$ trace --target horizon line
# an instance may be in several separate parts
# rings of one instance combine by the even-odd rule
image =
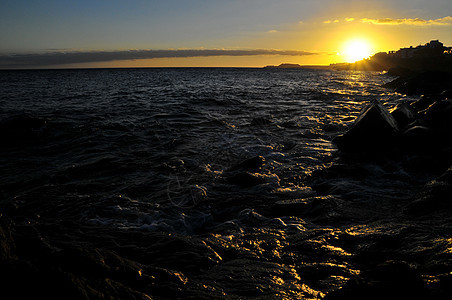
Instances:
[[[264,66],[257,66],[253,67],[249,66],[142,66],[126,67],[128,66],[108,67],[65,67],[57,68],[59,67],[27,68],[1,68],[0,66],[0,71],[33,71],[72,70],[85,70],[118,69],[221,69],[263,69],[267,67],[273,65],[266,65]],[[299,69],[317,67],[328,67],[335,64],[303,64],[296,68],[285,68],[288,69]]]
[[[324,54],[321,52],[315,52],[299,50],[258,49],[240,50],[214,49],[171,49],[167,50],[129,50],[107,51],[68,51],[37,53],[32,53],[0,54],[0,68],[24,68],[43,67],[87,63],[97,63],[117,61],[130,61],[150,59],[173,58],[217,57],[222,56],[238,57],[243,56],[310,56]]]

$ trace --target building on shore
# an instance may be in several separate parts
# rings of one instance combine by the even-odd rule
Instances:
[[[431,40],[430,42],[423,45],[420,45],[416,47],[411,46],[408,48],[402,48],[397,51],[389,51],[389,55],[399,58],[412,58],[416,56],[423,56],[440,55],[444,53],[448,50],[439,40]]]

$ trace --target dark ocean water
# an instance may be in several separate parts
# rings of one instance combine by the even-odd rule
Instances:
[[[52,193],[51,199],[43,199],[42,205],[53,211],[57,202],[63,210],[52,212],[58,214],[63,212],[87,221],[123,227],[143,227],[152,230],[189,233],[215,223],[208,208],[185,212],[204,200],[220,202],[232,193],[270,193],[286,188],[295,194],[303,183],[300,178],[327,163],[335,149],[330,140],[331,135],[352,121],[364,104],[377,97],[387,102],[397,98],[378,86],[388,78],[372,73],[353,73],[326,71],[239,69],[135,69],[131,70],[75,70],[19,72],[2,73],[0,118],[26,113],[47,122],[31,139],[36,139],[31,146],[12,151],[7,147],[1,162],[7,178],[2,183],[7,197],[16,197],[38,189],[43,194]],[[223,184],[217,179],[229,168],[242,160],[262,155],[267,161],[263,175],[268,176],[268,182],[249,191]],[[164,211],[167,207],[175,208],[169,217]],[[101,211],[97,206],[102,203],[106,204]],[[117,202],[119,197],[121,204],[108,206]]]
[[[282,70],[218,68],[183,68],[179,69],[132,69],[0,71],[0,120],[27,119],[31,124],[6,129],[0,149],[1,180],[0,187],[2,208],[8,214],[37,227],[49,245],[81,245],[110,250],[134,261],[168,270],[183,279],[172,287],[163,282],[155,285],[167,287],[147,292],[164,298],[177,290],[184,296],[299,298],[319,298],[340,287],[357,274],[364,257],[354,257],[366,245],[404,236],[406,228],[417,226],[398,219],[397,213],[390,215],[424,183],[431,178],[427,175],[412,174],[397,164],[363,163],[360,168],[368,175],[328,179],[335,189],[323,190],[313,185],[314,174],[337,161],[337,150],[331,141],[351,124],[364,106],[376,99],[389,108],[411,99],[380,87],[393,78],[380,73],[321,70]],[[240,171],[240,161],[256,158],[260,166]],[[306,199],[306,212],[296,205],[285,205],[289,201]],[[147,245],[136,234],[148,234],[155,239]],[[145,249],[157,258],[149,260],[138,249]]]

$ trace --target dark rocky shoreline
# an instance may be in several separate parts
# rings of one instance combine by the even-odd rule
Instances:
[[[238,211],[244,201],[255,201],[255,211],[245,211],[251,229],[236,236],[228,235],[229,228],[217,228],[188,237],[181,234],[120,229],[114,230],[98,225],[82,224],[69,215],[38,215],[33,204],[18,207],[2,201],[0,220],[0,280],[5,299],[25,299],[33,297],[51,299],[218,299],[449,299],[452,294],[452,213],[452,143],[450,136],[452,125],[452,105],[449,75],[434,75],[427,73],[399,79],[386,86],[404,94],[425,94],[419,100],[401,105],[390,111],[378,102],[369,105],[350,129],[335,140],[340,151],[329,167],[318,171],[305,181],[313,190],[307,189],[305,198],[274,201],[267,196],[244,196],[239,199],[229,199],[222,205]],[[395,188],[403,188],[404,180],[420,189],[410,197],[396,198],[378,194],[370,195],[365,204],[357,196],[360,186],[381,179],[393,179]],[[226,172],[224,180],[245,188],[259,184],[268,179],[252,174],[266,162],[261,156],[237,164]],[[19,135],[37,136],[45,123],[30,116],[20,116],[4,122],[26,121],[14,132],[1,132],[13,143],[20,143]],[[281,224],[273,223],[280,216],[302,217],[307,222],[297,225],[311,230],[281,231]],[[357,184],[351,187],[342,185],[344,178]],[[36,190],[36,196],[51,197]],[[404,171],[420,176],[405,176]],[[115,199],[119,205],[124,199]],[[261,230],[263,224],[270,229]]]
[[[372,162],[389,170],[395,165],[403,166],[405,170],[419,174],[429,174],[435,178],[422,185],[416,194],[407,199],[391,199],[400,203],[375,223],[394,222],[394,218],[402,222],[401,227],[408,231],[404,234],[399,232],[375,247],[373,254],[365,258],[361,274],[339,290],[327,295],[325,299],[447,299],[452,295],[451,282],[452,260],[450,256],[448,243],[425,246],[435,249],[431,254],[424,250],[424,257],[420,257],[416,251],[420,244],[428,244],[428,239],[450,240],[452,199],[452,141],[450,137],[452,126],[451,74],[443,72],[425,72],[397,78],[385,86],[398,92],[413,95],[423,93],[419,100],[398,105],[390,111],[377,102],[371,104],[363,110],[361,115],[347,132],[334,140],[342,152],[341,163],[321,172],[316,180],[320,188],[330,193],[334,186],[322,186],[322,176],[334,177],[349,176],[365,178],[360,165]],[[411,230],[406,229],[407,224],[418,224]],[[425,279],[431,276],[431,281]]]

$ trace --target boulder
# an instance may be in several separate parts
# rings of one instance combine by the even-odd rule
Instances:
[[[431,105],[436,101],[436,97],[434,96],[428,96],[422,95],[418,100],[411,103],[410,105],[414,110],[418,112],[427,108]]]
[[[317,196],[300,199],[294,199],[280,200],[274,203],[271,209],[271,213],[275,216],[308,216],[312,218],[321,217],[326,218],[337,205],[337,201],[334,197],[329,195],[330,196]]]
[[[272,184],[279,185],[279,177],[275,174],[265,174],[245,172],[240,172],[229,175],[226,179],[227,182],[244,188],[247,188],[263,184]]]
[[[407,263],[402,261],[390,261],[390,260],[362,271],[360,275],[353,278],[343,287],[326,295],[325,299],[330,300],[336,300],[343,299],[352,300],[365,299],[369,300],[392,299],[432,299],[432,296],[423,283],[421,275],[417,273],[416,269],[411,266]]]
[[[245,188],[256,186],[256,185],[279,182],[279,178],[273,174],[263,174],[259,173],[259,172],[265,164],[266,162],[265,158],[261,156],[256,156],[251,158],[246,159],[231,167],[224,172],[224,177],[226,181],[231,184],[239,186]]]
[[[400,103],[402,104],[399,104],[394,108],[390,111],[391,115],[393,116],[397,123],[399,127],[400,128],[404,128],[409,124],[415,120],[416,113],[415,111],[409,104],[405,103]]]
[[[432,181],[426,184],[417,195],[414,200],[407,206],[405,211],[410,214],[416,214],[414,215],[430,213],[435,211],[452,208],[452,165],[448,170],[439,177]]]
[[[392,147],[396,136],[399,130],[396,120],[394,118],[384,106],[376,101],[373,102],[373,103],[366,107],[347,132],[342,135],[335,138],[334,141],[340,150],[351,152],[372,152],[384,150]]]
[[[442,92],[441,92],[440,96],[442,97],[440,98],[447,99],[452,99],[452,89],[446,89]]]
[[[398,141],[401,148],[406,149],[411,152],[417,152],[421,150],[426,150],[430,148],[431,144],[434,140],[433,138],[432,131],[429,127],[417,125],[411,126],[400,135],[400,139]]]
[[[30,114],[23,113],[25,114],[20,114],[9,117],[0,121],[0,130],[2,133],[13,132],[27,132],[31,131],[38,130],[46,125],[46,121],[38,118]]]
[[[393,76],[400,76],[405,77],[413,75],[413,71],[410,69],[398,66],[399,67],[393,67],[389,69],[387,74]]]
[[[439,95],[445,90],[452,88],[452,73],[437,71],[429,71],[416,74],[411,76],[403,77],[398,78],[393,81],[386,84],[384,86],[389,88],[393,88],[395,92],[410,95]]]
[[[14,254],[16,246],[12,237],[11,226],[9,223],[11,222],[8,218],[2,215],[0,215],[0,263],[11,259],[17,259]]]
[[[8,117],[0,121],[0,137],[3,141],[3,147],[6,147],[10,145],[15,145],[19,144],[26,143],[36,138],[41,130],[43,129],[46,124],[46,120],[41,119],[29,114],[24,113]]]
[[[240,170],[241,171],[256,171],[260,169],[264,166],[266,161],[264,157],[262,156],[257,156],[250,158],[246,159],[231,167],[226,171],[228,172],[232,172]]]
[[[452,99],[442,100],[437,101],[431,105],[426,109],[420,112],[420,116],[424,119],[426,123],[430,125],[431,127],[436,128],[441,131],[449,131],[452,127]]]

